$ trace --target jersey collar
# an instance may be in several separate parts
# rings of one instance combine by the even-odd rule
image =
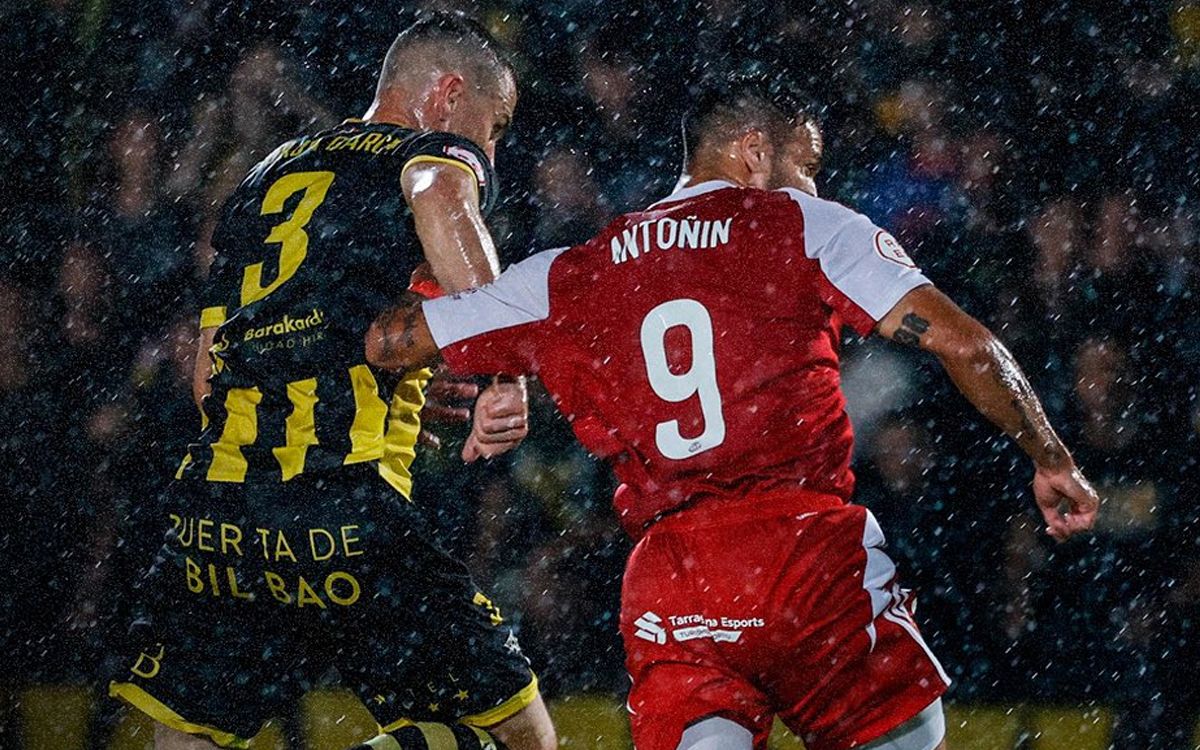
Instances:
[[[676,189],[673,193],[651,205],[650,208],[654,208],[664,204],[692,198],[713,191],[726,188],[738,187],[729,181],[717,179],[703,182],[689,187]]]

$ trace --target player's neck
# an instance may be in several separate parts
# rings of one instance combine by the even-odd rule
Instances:
[[[364,122],[371,123],[396,125],[412,129],[421,129],[418,119],[414,114],[406,109],[398,107],[376,100],[361,118]]]
[[[688,188],[708,182],[717,181],[727,182],[740,187],[752,187],[747,181],[721,171],[703,170],[683,174],[676,186],[676,190]]]
[[[744,169],[738,170],[726,159],[697,159],[685,167],[685,171],[675,189],[682,189],[713,181],[724,181],[740,187],[753,187],[750,174]]]

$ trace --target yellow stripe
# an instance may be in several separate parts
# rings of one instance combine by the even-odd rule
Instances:
[[[349,434],[351,445],[351,451],[344,459],[343,464],[350,464],[379,459],[383,455],[384,432],[388,409],[387,405],[379,395],[378,384],[368,366],[358,365],[349,369],[356,410]]]
[[[315,430],[315,406],[318,402],[316,377],[287,383],[287,395],[294,408],[285,421],[286,446],[273,448],[273,452],[281,467],[282,479],[286,481],[303,472],[308,446],[319,444]]]
[[[385,726],[380,724],[379,730],[381,734],[391,732],[404,727],[413,726],[417,724],[408,718],[401,718]]]
[[[366,745],[373,750],[404,750],[396,739],[386,734],[382,734],[367,742]]]
[[[227,308],[223,306],[203,308],[200,315],[200,328],[202,329],[218,327],[226,321]]]
[[[420,413],[425,403],[424,389],[432,373],[427,368],[407,374],[395,389],[389,411],[382,456],[378,465],[379,475],[406,498],[411,498],[413,481],[410,469],[416,455],[416,446],[421,428]]]
[[[182,460],[175,475],[176,480],[182,479],[188,466],[193,463],[193,457],[189,451]]]
[[[485,728],[499,724],[530,705],[538,697],[538,681],[535,674],[528,685],[519,692],[501,704],[485,712],[461,718],[459,722],[467,725]]]
[[[481,748],[495,748],[496,746],[495,740],[486,731],[474,726],[470,726],[470,728],[476,736],[479,741]]]
[[[429,750],[458,750],[458,743],[450,727],[445,724],[422,722],[415,724],[423,736]]]
[[[402,168],[401,173],[401,177],[413,164],[422,163],[437,163],[451,165],[459,168],[467,172],[479,187],[479,180],[478,176],[470,166],[460,161],[448,158],[430,155],[418,155],[409,159]]]
[[[210,481],[243,482],[249,465],[241,450],[243,446],[252,445],[257,439],[257,406],[263,399],[258,387],[250,388],[233,388],[228,391],[225,401],[225,423],[220,439],[211,446],[213,457],[206,477]]]
[[[131,683],[113,681],[109,687],[109,695],[120,700],[141,711],[160,724],[187,734],[207,737],[221,747],[243,750],[249,747],[249,740],[240,738],[234,734],[220,730],[210,726],[188,722],[173,710],[138,686]]]

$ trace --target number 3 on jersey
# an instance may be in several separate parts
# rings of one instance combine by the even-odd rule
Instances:
[[[721,445],[724,441],[726,432],[716,374],[713,328],[710,313],[700,302],[690,299],[678,299],[658,305],[646,316],[641,327],[641,342],[649,383],[656,394],[666,402],[677,403],[698,395],[704,423],[704,430],[697,437],[685,438],[680,432],[678,420],[665,421],[656,426],[656,443],[659,450],[666,458],[677,460],[686,459]],[[678,374],[672,372],[668,366],[665,339],[668,330],[676,326],[685,326],[691,335],[692,365],[686,372]]]
[[[261,282],[265,263],[259,262],[245,267],[242,280],[240,304],[244,306],[265,297],[277,289],[295,274],[307,255],[309,239],[305,229],[315,210],[323,202],[334,179],[334,173],[329,171],[312,171],[285,175],[273,183],[266,193],[259,213],[264,216],[282,212],[287,199],[303,190],[303,195],[288,219],[274,226],[264,243],[281,245],[276,279],[265,285]]]

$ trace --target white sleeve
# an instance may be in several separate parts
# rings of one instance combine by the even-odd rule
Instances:
[[[540,252],[506,270],[492,283],[479,288],[423,302],[422,307],[431,335],[450,367],[459,372],[504,372],[523,373],[530,368],[530,355],[538,343],[531,340],[539,323],[550,317],[549,277],[552,263],[567,247]]]
[[[835,202],[824,200],[790,188],[784,190],[800,208],[803,219],[806,257],[818,260],[822,274],[832,288],[830,303],[861,333],[867,333],[912,289],[930,283],[892,235],[874,224],[865,216]]]

